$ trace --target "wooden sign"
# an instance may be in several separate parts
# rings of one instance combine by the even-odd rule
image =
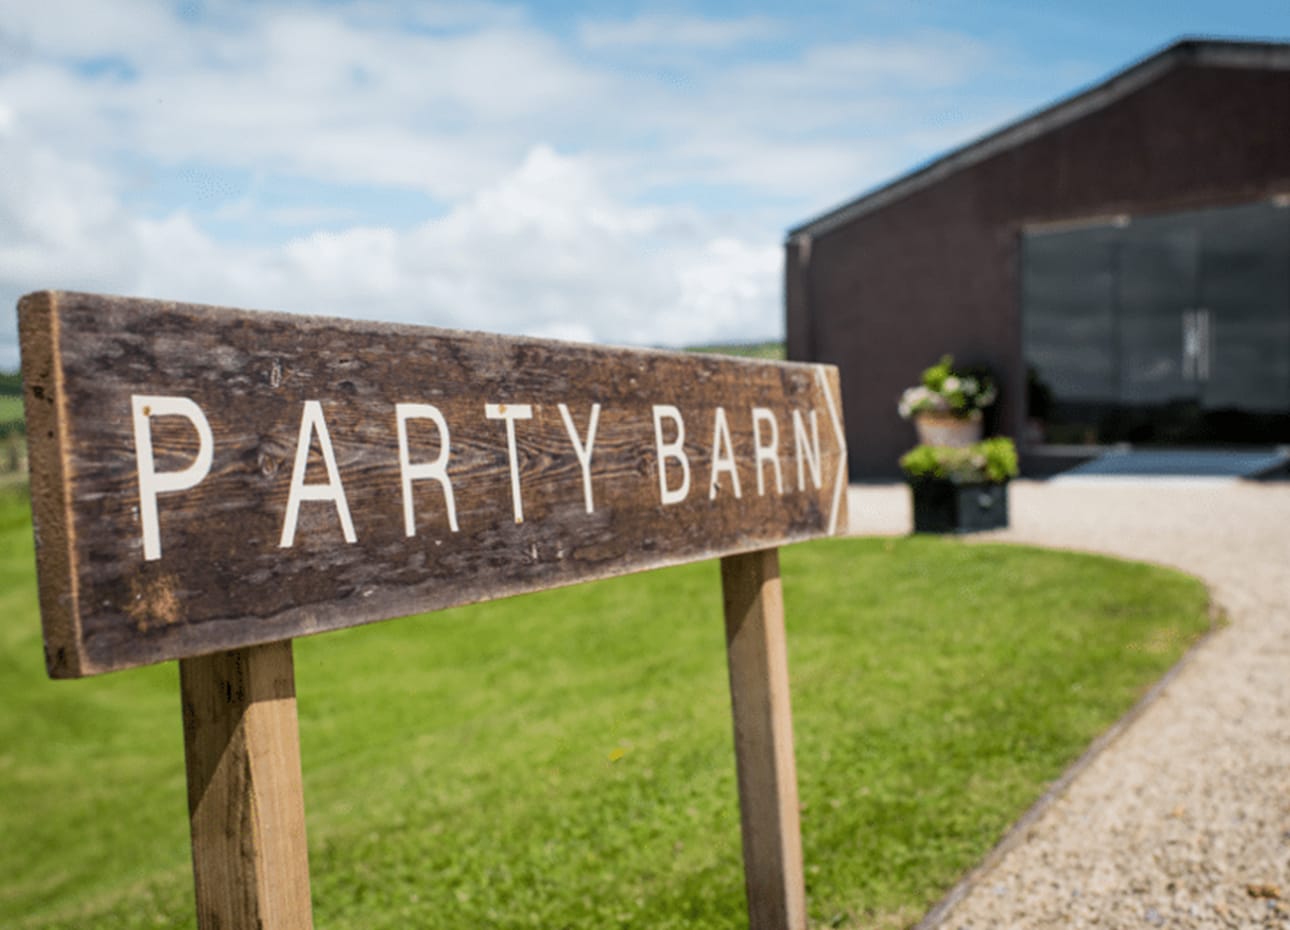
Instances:
[[[777,545],[845,531],[846,460],[836,368],[623,349],[57,292],[23,297],[19,313],[40,593],[48,669],[55,678],[83,676],[170,658],[179,658],[197,914],[200,929],[311,930],[312,921],[291,639],[310,632],[720,555],[750,928],[805,930],[806,916]]]
[[[77,677],[173,658],[201,655],[486,599],[845,532],[846,461],[836,368],[597,346],[59,292],[25,296],[19,309],[47,664],[54,677]]]

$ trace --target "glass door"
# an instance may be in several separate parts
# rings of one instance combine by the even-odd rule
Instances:
[[[1273,202],[1024,233],[1021,245],[1022,338],[1029,378],[1027,439],[1042,444],[1268,445],[1290,443],[1290,208]]]
[[[1204,318],[1197,305],[1200,233],[1190,214],[1137,220],[1122,229],[1118,238],[1119,390],[1120,418],[1117,441],[1178,444],[1198,441],[1203,430],[1201,408]]]
[[[1118,393],[1116,325],[1115,227],[1097,225],[1028,236],[1022,242],[1023,340],[1026,352],[1029,397],[1027,431],[1031,442],[1080,445],[1100,442],[1116,409]]]
[[[1272,444],[1290,441],[1287,430],[1290,413],[1290,209],[1261,204],[1198,214],[1201,245],[1196,311],[1200,325],[1198,371],[1206,437],[1217,442]]]

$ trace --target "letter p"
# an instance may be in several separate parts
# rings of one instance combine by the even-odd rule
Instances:
[[[201,482],[208,474],[212,464],[213,450],[213,437],[208,421],[200,407],[189,398],[174,396],[132,395],[131,399],[145,560],[155,560],[161,557],[161,546],[156,495],[189,489]],[[200,442],[196,457],[186,468],[171,472],[157,472],[153,452],[150,419],[155,416],[181,416],[188,420],[197,431]]]

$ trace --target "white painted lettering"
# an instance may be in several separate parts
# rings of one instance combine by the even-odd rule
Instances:
[[[795,456],[797,467],[797,482],[799,491],[806,491],[805,470],[809,468],[812,481],[816,489],[822,489],[822,481],[820,467],[821,456],[817,412],[812,408],[810,412],[811,441],[808,446],[804,422],[800,411],[794,409],[792,416],[794,430]]]
[[[678,503],[685,500],[690,488],[690,468],[688,458],[683,449],[685,436],[684,422],[680,412],[674,405],[654,405],[652,409],[658,462],[658,472],[661,503],[667,505]],[[666,461],[674,458],[680,465],[682,473],[682,480],[678,489],[670,489],[668,485]],[[670,442],[664,442],[662,422],[666,418],[676,423],[676,438]]]
[[[451,482],[447,474],[446,467],[450,452],[450,442],[449,429],[445,419],[437,407],[427,404],[398,403],[396,407],[396,414],[405,529],[405,536],[410,537],[417,535],[412,490],[412,481],[433,479],[439,482],[443,491],[450,528],[454,533],[459,530],[455,508],[455,500]],[[427,419],[432,421],[438,430],[440,438],[439,454],[434,461],[414,464],[410,462],[409,440],[407,422],[411,419]]]
[[[506,427],[514,518],[516,524],[523,523],[523,516],[515,426],[516,419],[532,419],[532,406],[527,404],[485,404],[485,418],[505,420]]]
[[[777,492],[784,494],[782,474],[778,453],[779,436],[778,425],[774,414],[769,408],[753,407],[752,411],[756,470],[759,495],[765,495],[764,474],[763,464],[768,463],[773,467]],[[770,442],[763,442],[762,424],[768,424],[770,431]]]
[[[581,441],[566,403],[559,403],[558,407],[582,471],[585,511],[589,514],[594,512],[593,490],[591,480],[590,465],[601,406],[599,403],[594,403],[591,410],[585,444]]]
[[[294,545],[300,505],[302,501],[332,501],[337,511],[345,541],[351,544],[357,542],[347,501],[339,474],[321,403],[316,400],[306,400],[303,409],[286,513],[279,548],[288,548]],[[312,438],[316,431],[327,474],[327,484],[305,485],[305,479]]]
[[[189,398],[176,396],[132,395],[131,400],[145,560],[155,560],[162,557],[157,502],[158,494],[192,489],[208,475],[213,459],[213,439],[208,420],[199,406]],[[197,431],[199,442],[197,455],[187,467],[174,472],[157,472],[153,453],[150,421],[153,416],[179,416],[189,420]]]
[[[718,493],[721,473],[725,472],[730,475],[733,491],[736,499],[741,498],[741,489],[739,477],[734,457],[733,445],[724,408],[718,405],[714,415],[712,449],[712,466],[710,480],[709,500],[715,499]]]

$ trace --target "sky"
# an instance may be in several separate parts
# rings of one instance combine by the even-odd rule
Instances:
[[[674,346],[782,338],[782,248],[787,229],[1115,72],[1183,35],[1290,39],[1290,0],[1055,2],[1044,0],[863,0],[808,3],[600,3],[384,2],[120,2],[0,0],[0,370],[18,367],[15,303],[26,291],[57,288],[628,345]]]

